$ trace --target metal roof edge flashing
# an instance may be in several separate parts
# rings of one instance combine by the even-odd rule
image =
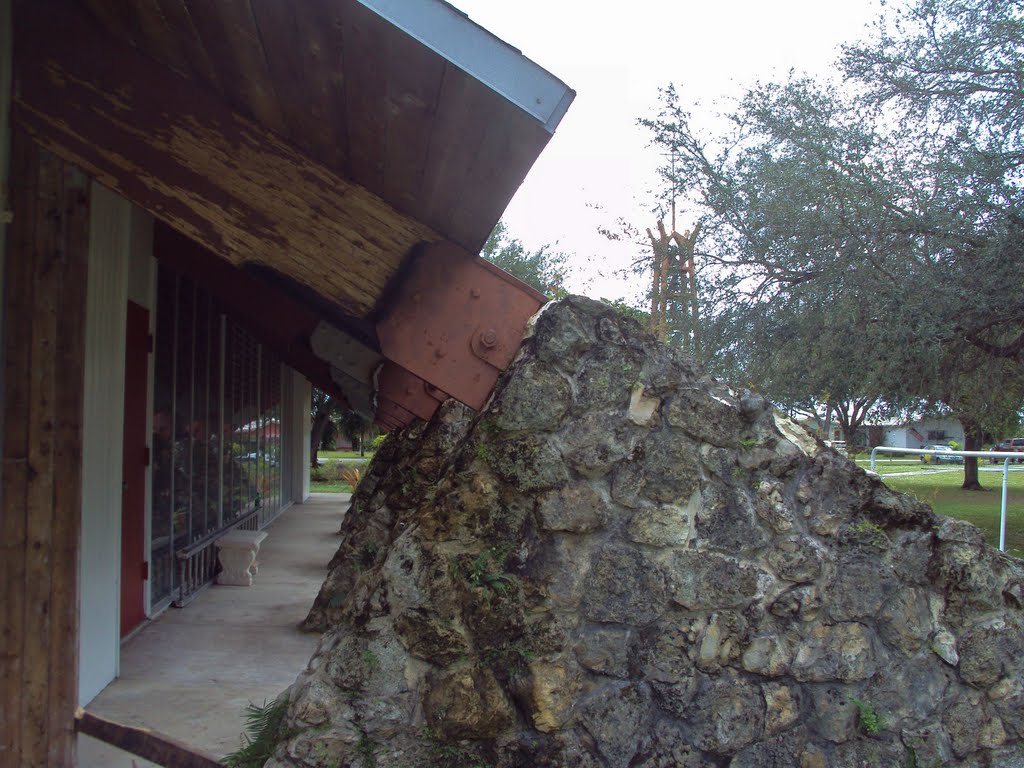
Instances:
[[[550,134],[554,132],[575,96],[575,92],[559,79],[443,0],[358,0],[359,3],[455,65],[539,121]]]

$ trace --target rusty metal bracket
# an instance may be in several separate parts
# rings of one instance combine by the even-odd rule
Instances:
[[[482,259],[451,243],[446,242],[427,245],[408,267],[403,280],[391,295],[389,305],[381,310],[377,330],[381,350],[384,356],[421,379],[475,409],[483,407],[501,371],[510,364],[519,346],[527,322],[547,300],[542,294]]]
[[[380,399],[389,401],[403,408],[422,420],[430,420],[443,398],[435,398],[427,389],[428,385],[423,380],[390,361],[386,361],[377,375],[377,394]]]
[[[401,428],[406,426],[415,420],[416,416],[399,405],[389,400],[379,397],[377,411],[377,420],[392,425],[390,428]]]

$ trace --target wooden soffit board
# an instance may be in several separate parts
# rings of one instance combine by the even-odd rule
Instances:
[[[41,144],[83,168],[96,179],[236,266],[263,269],[319,296],[348,315],[366,318],[414,245],[441,239],[435,231],[383,201],[379,196],[311,159],[265,126],[230,109],[214,95],[104,32],[79,7],[48,0],[18,3],[15,9],[15,117]]]
[[[325,168],[370,190],[395,208],[476,254],[553,132],[575,94],[557,79],[441,0],[79,0],[111,36],[194,82],[241,114],[281,137]]]

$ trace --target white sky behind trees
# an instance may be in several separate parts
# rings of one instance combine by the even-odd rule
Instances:
[[[576,100],[503,216],[510,233],[532,251],[546,243],[568,254],[572,271],[567,289],[593,296],[639,302],[647,284],[641,278],[617,275],[639,254],[636,245],[610,241],[598,233],[598,226],[612,227],[621,216],[642,231],[657,224],[653,211],[659,183],[655,170],[663,159],[649,146],[650,133],[636,124],[637,118],[657,113],[658,89],[674,81],[683,104],[692,104],[695,124],[713,124],[715,112],[723,111],[752,82],[783,79],[790,69],[827,77],[841,43],[863,38],[882,10],[880,0],[704,0],[695,3],[687,0],[449,0],[472,19],[563,80],[577,92]],[[694,219],[681,209],[676,219],[679,231],[691,227]]]

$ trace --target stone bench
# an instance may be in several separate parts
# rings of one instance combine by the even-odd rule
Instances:
[[[217,576],[217,584],[225,585],[251,586],[253,574],[258,571],[255,562],[261,543],[267,537],[267,533],[262,531],[234,530],[225,534],[216,540],[221,571]]]

